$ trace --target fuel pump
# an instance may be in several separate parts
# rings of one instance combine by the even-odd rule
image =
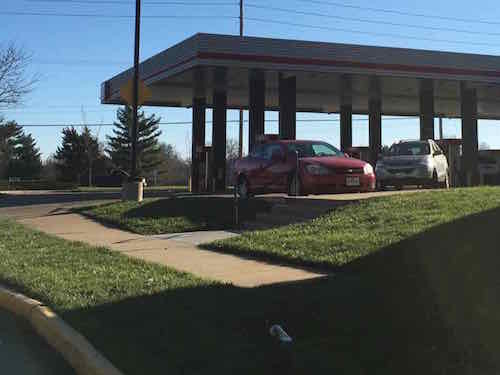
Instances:
[[[212,146],[204,146],[202,150],[202,155],[200,165],[200,182],[202,185],[200,191],[205,192],[212,192],[214,187],[213,182],[212,173],[213,155]]]
[[[455,187],[463,185],[463,182],[461,176],[461,163],[462,143],[462,139],[443,139],[436,141],[442,149],[447,158],[449,171],[449,181],[451,187]]]

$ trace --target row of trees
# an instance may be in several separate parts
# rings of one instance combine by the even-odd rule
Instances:
[[[130,171],[130,154],[131,142],[129,131],[132,121],[132,111],[130,107],[125,107],[118,110],[113,135],[108,137],[106,145],[101,145],[86,126],[80,134],[74,127],[66,128],[62,131],[62,143],[53,156],[47,159],[43,166],[40,153],[32,136],[26,133],[14,122],[7,122],[0,119],[0,178],[17,177],[24,179],[55,179],[83,183],[85,178],[90,185],[93,175],[103,175],[120,172],[126,174]],[[158,127],[160,119],[154,116],[147,117],[140,113],[138,127],[138,169],[142,175],[149,177],[159,182],[186,183],[189,164],[177,155],[172,146],[158,143],[161,132]],[[28,69],[31,62],[31,54],[12,43],[6,46],[0,46],[0,110],[14,107],[22,103],[25,96],[31,92],[38,79],[38,74],[30,75]]]
[[[93,136],[89,128],[84,127],[80,134],[74,127],[62,129],[62,144],[58,147],[52,162],[61,180],[92,184],[92,175],[119,175],[128,176],[131,169],[131,131],[133,113],[131,107],[126,106],[117,110],[117,120],[114,124],[113,134],[108,136],[105,145],[99,143],[97,137]],[[140,174],[153,182],[160,183],[182,184],[186,183],[189,172],[189,163],[179,156],[172,145],[163,144],[158,141],[161,134],[159,127],[160,118],[154,115],[146,116],[142,111],[138,115],[137,168]]]
[[[38,178],[42,169],[42,163],[39,150],[36,146],[36,143],[31,134],[26,134],[20,126],[15,121],[6,122],[0,119],[0,178],[17,177],[25,179],[28,178]]]
[[[55,180],[92,185],[95,181],[94,176],[129,175],[131,168],[131,143],[130,131],[132,120],[132,109],[126,106],[117,110],[117,117],[112,134],[106,137],[106,144],[100,143],[97,136],[93,135],[90,129],[84,126],[80,132],[74,126],[62,129],[62,141],[55,153],[42,164],[39,150],[31,134],[26,134],[21,127],[14,122],[0,122],[0,179],[6,179],[10,177],[18,177],[22,179],[36,179]],[[138,118],[137,166],[139,173],[153,183],[164,184],[186,184],[189,176],[190,162],[180,157],[172,145],[158,142],[161,132],[159,125],[160,119],[154,115],[146,116],[143,112],[139,112]],[[228,161],[238,157],[238,143],[228,139],[227,150]]]

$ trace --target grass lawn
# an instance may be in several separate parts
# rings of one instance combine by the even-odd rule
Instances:
[[[337,268],[388,246],[429,229],[464,217],[500,207],[500,187],[482,187],[470,189],[457,189],[446,191],[433,191],[383,197],[363,201],[336,209],[330,213],[306,223],[291,225],[273,229],[249,232],[237,237],[212,243],[204,246],[213,250],[260,257],[270,260],[282,261],[294,264],[322,266],[329,268]],[[473,223],[472,232],[477,228]]]
[[[398,219],[414,216],[411,211],[426,209],[426,218],[418,221],[420,227],[409,230],[409,222],[403,221],[403,231],[373,251],[361,251],[334,276],[317,280],[252,288],[239,288],[199,279],[190,275],[125,257],[117,253],[51,237],[7,221],[0,221],[0,281],[45,302],[85,336],[126,374],[336,374],[496,374],[500,368],[500,296],[498,271],[500,267],[498,224],[500,220],[499,189],[484,188],[418,195],[420,207],[412,196],[393,197]],[[267,333],[269,323],[280,323],[293,338],[291,370],[276,369],[276,360],[280,357]],[[387,214],[374,215],[367,221],[364,206],[379,205],[389,209],[385,199],[362,203],[359,216],[351,216],[351,224],[362,225],[368,221],[383,234],[376,218],[385,217],[386,231],[395,232]],[[345,207],[331,215],[331,223],[338,215],[342,224],[352,208]],[[314,247],[328,232],[312,236],[304,230],[304,234]],[[435,212],[439,206],[446,214]]]
[[[234,214],[233,199],[229,197],[205,197],[201,196],[195,197],[184,197],[161,199],[145,199],[142,203],[130,202],[115,202],[77,210],[81,213],[106,224],[116,226],[122,229],[141,234],[157,234],[196,231],[212,229],[226,229],[234,227],[233,212]],[[251,218],[255,216],[256,212],[269,209],[267,203],[260,201],[256,203],[240,202],[240,218]]]
[[[157,190],[163,191],[163,190],[167,191],[184,192],[188,191],[188,186],[180,185],[159,185],[157,186],[149,186],[145,187],[145,191],[159,191]],[[79,186],[75,191],[88,192],[99,192],[97,191],[115,192],[113,191],[120,192],[122,187],[100,187],[90,186],[92,187],[84,186]]]
[[[450,328],[454,315],[444,313],[425,273],[412,272],[410,278],[404,264],[392,259],[382,272],[377,272],[376,261],[360,265],[365,270],[357,275],[343,275],[312,281],[246,289],[202,280],[187,274],[129,258],[114,252],[48,236],[7,221],[0,221],[0,282],[41,300],[51,307],[86,337],[125,374],[318,374],[322,373],[371,374],[473,373],[497,369],[498,356],[493,356],[481,346],[473,345],[471,350],[464,348],[463,339],[477,338],[477,315],[470,315],[471,309],[465,311],[471,330],[457,331]],[[279,369],[281,354],[267,334],[269,323],[281,323],[295,340],[291,350],[291,369]],[[498,341],[498,327],[492,325],[488,338]],[[483,318],[499,319],[490,314],[482,309]],[[496,307],[498,299],[492,299],[486,307]],[[471,294],[477,300],[485,297]]]

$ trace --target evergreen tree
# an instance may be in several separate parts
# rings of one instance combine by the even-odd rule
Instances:
[[[147,118],[142,110],[138,114],[137,145],[137,173],[144,175],[149,174],[162,163],[161,151],[158,143],[158,139],[161,133],[158,126],[161,119],[153,114]],[[107,136],[108,146],[106,150],[110,157],[114,166],[129,173],[131,172],[131,146],[132,142],[131,135],[131,130],[133,119],[133,112],[131,106],[126,106],[117,110],[117,119],[119,120],[114,122],[113,136]]]
[[[81,173],[84,169],[86,163],[85,159],[85,146],[77,130],[73,127],[69,128],[65,128],[61,131],[63,135],[62,140],[62,145],[58,147],[54,156],[54,157],[57,162],[57,167],[61,180],[75,182],[79,183]]]
[[[14,150],[16,144],[16,140],[22,133],[22,127],[13,121],[4,122],[2,118],[0,118],[0,178],[7,178],[7,170],[9,162],[13,156]]]
[[[36,142],[30,134],[21,133],[15,140],[15,145],[13,150],[13,154],[9,162],[7,170],[8,175],[11,176],[20,177],[26,179],[35,178],[39,178],[42,168],[42,164],[39,150],[36,146]]]
[[[100,152],[98,141],[96,137],[92,135],[89,128],[85,126],[80,135],[74,127],[62,129],[63,138],[61,146],[57,148],[54,158],[57,162],[56,166],[60,176],[61,180],[81,183],[80,177],[85,174],[91,179],[91,170],[96,160],[103,156]]]
[[[12,177],[31,178],[38,178],[40,174],[42,165],[39,150],[36,146],[36,142],[30,134],[26,135],[18,124],[14,121],[4,122],[0,118],[0,178]]]

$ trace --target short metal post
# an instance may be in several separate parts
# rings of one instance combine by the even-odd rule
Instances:
[[[205,192],[209,192],[209,153],[210,152],[206,151],[205,156]]]
[[[297,150],[295,150],[296,156],[296,168],[295,175],[296,173],[295,184],[295,196],[298,196],[299,178],[299,151]]]
[[[238,226],[239,224],[239,201],[237,190],[237,184],[234,184],[234,197],[233,202],[234,200],[234,222],[235,226]]]

